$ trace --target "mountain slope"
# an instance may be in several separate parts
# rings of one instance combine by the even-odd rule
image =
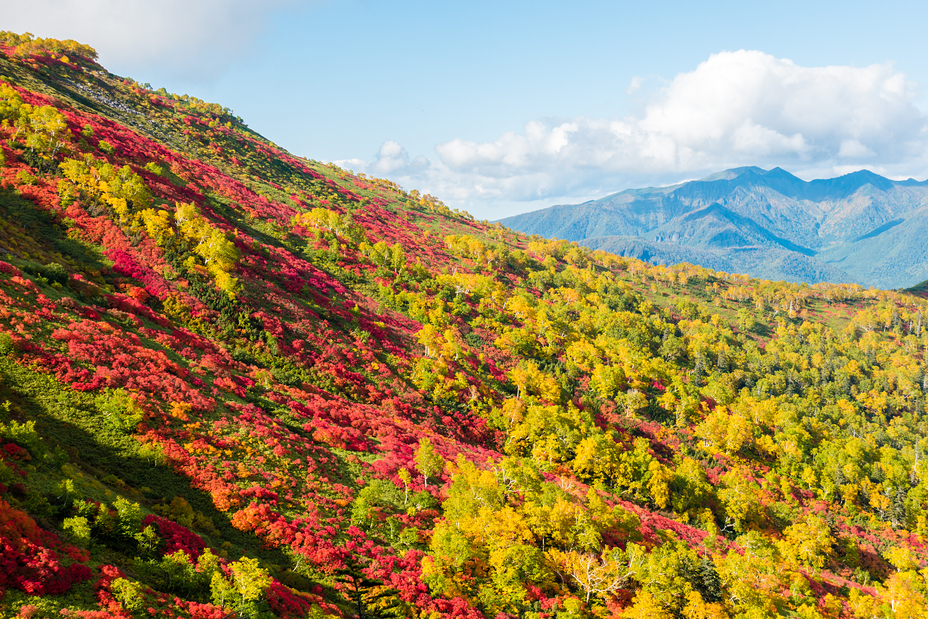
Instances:
[[[917,294],[865,290],[855,285],[798,285],[759,280],[691,265],[662,267],[565,242],[534,239],[450,209],[436,198],[289,154],[255,133],[222,106],[166,93],[105,72],[85,45],[0,32],[0,488],[0,616],[219,619],[229,617],[597,618],[616,617],[842,617],[924,615],[928,490],[923,450],[927,441],[924,299]],[[724,246],[703,221],[724,223],[784,260],[813,258],[785,247],[797,239],[743,223],[744,213],[708,202],[688,223],[687,234]]]
[[[653,264],[674,265],[687,263],[730,273],[750,273],[759,278],[795,282],[821,282],[854,283],[853,279],[837,266],[828,264],[799,252],[761,246],[750,246],[732,247],[723,251],[690,247],[672,243],[648,242],[636,237],[607,236],[590,238],[583,241],[585,246],[623,256],[636,258]]]
[[[889,288],[909,286],[928,277],[928,270],[918,238],[922,211],[928,203],[928,184],[914,181],[892,181],[865,170],[834,178],[806,182],[778,168],[768,171],[753,167],[735,169],[671,187],[630,190],[579,205],[562,205],[505,219],[501,222],[525,233],[577,241],[592,247],[603,247],[602,237],[638,237],[636,247],[646,247],[653,260],[668,260],[673,252],[657,243],[671,243],[683,247],[711,252],[704,258],[718,264],[726,263],[751,275],[793,281],[855,282]],[[812,261],[796,255],[783,262],[782,250],[804,255]],[[744,261],[743,253],[749,252],[753,259]]]

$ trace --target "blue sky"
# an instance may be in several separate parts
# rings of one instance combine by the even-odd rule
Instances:
[[[736,165],[781,166],[806,178],[832,176],[865,167],[892,177],[928,177],[927,56],[922,27],[928,20],[925,3],[883,5],[859,2],[663,2],[449,2],[349,0],[160,0],[0,0],[1,28],[81,41],[97,47],[103,64],[113,72],[228,106],[259,132],[294,153],[392,179],[490,219],[557,203],[582,201],[630,187],[680,181]]]

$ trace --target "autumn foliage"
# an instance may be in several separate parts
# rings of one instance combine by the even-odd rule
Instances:
[[[82,44],[0,33],[0,174],[0,609],[19,616],[318,617],[918,617],[926,613],[926,441],[925,300],[915,295],[842,285],[769,282],[688,265],[657,266],[555,240],[528,238],[452,209],[433,196],[289,154],[250,130],[226,108],[107,74]]]

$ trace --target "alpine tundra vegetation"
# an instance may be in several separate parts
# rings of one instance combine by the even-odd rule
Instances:
[[[915,618],[928,614],[928,452],[926,299],[919,289],[891,292],[847,284],[770,282],[686,264],[667,268],[478,221],[431,196],[288,153],[251,130],[227,108],[109,74],[88,45],[2,32],[0,44],[0,615],[6,617],[143,618],[305,617],[530,618]]]

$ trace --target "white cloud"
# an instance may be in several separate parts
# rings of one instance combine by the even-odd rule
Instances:
[[[418,157],[411,161],[407,152],[401,145],[393,141],[386,141],[382,146],[374,162],[368,165],[367,169],[373,173],[386,176],[393,175],[407,175],[421,173],[429,167],[430,163],[425,157]]]
[[[716,53],[691,72],[681,73],[644,103],[643,111],[636,117],[601,119],[581,117],[559,120],[529,121],[521,132],[508,132],[488,143],[456,139],[435,146],[438,160],[414,172],[400,165],[387,171],[393,159],[382,149],[376,164],[402,184],[424,189],[492,218],[491,204],[600,195],[629,186],[676,181],[738,165],[781,166],[798,174],[867,165],[875,171],[896,176],[922,175],[928,171],[926,117],[914,104],[915,85],[889,63],[859,68],[846,66],[802,67],[756,50]],[[405,152],[396,143],[390,143],[404,162]],[[633,80],[629,91],[640,89],[641,80]]]
[[[29,31],[40,37],[71,38],[92,46],[97,50],[104,65],[140,66],[158,64],[193,76],[213,73],[227,63],[230,57],[236,57],[249,49],[255,38],[264,30],[269,14],[283,7],[304,4],[304,0],[136,0],[0,0],[0,7],[5,29],[20,32]]]
[[[780,152],[785,144],[782,137],[801,137],[806,146],[795,155],[819,158],[835,157],[843,140],[854,140],[884,156],[897,157],[905,150],[905,137],[919,134],[924,124],[923,116],[913,105],[914,87],[903,75],[894,72],[892,64],[873,65],[865,68],[838,66],[807,68],[760,52],[743,51],[714,54],[693,72],[678,75],[659,98],[649,106],[640,124],[648,132],[672,136],[679,145],[707,154],[722,153],[739,141],[744,124],[749,123],[764,131],[751,131],[759,139],[748,141],[755,146],[744,153],[759,156]]]
[[[369,169],[369,165],[367,161],[357,158],[351,158],[349,159],[338,160],[331,162],[335,165],[344,169],[355,171],[365,171]]]
[[[859,159],[870,158],[875,155],[874,151],[860,143],[859,141],[852,139],[841,141],[841,144],[837,154],[838,157],[844,159]]]

